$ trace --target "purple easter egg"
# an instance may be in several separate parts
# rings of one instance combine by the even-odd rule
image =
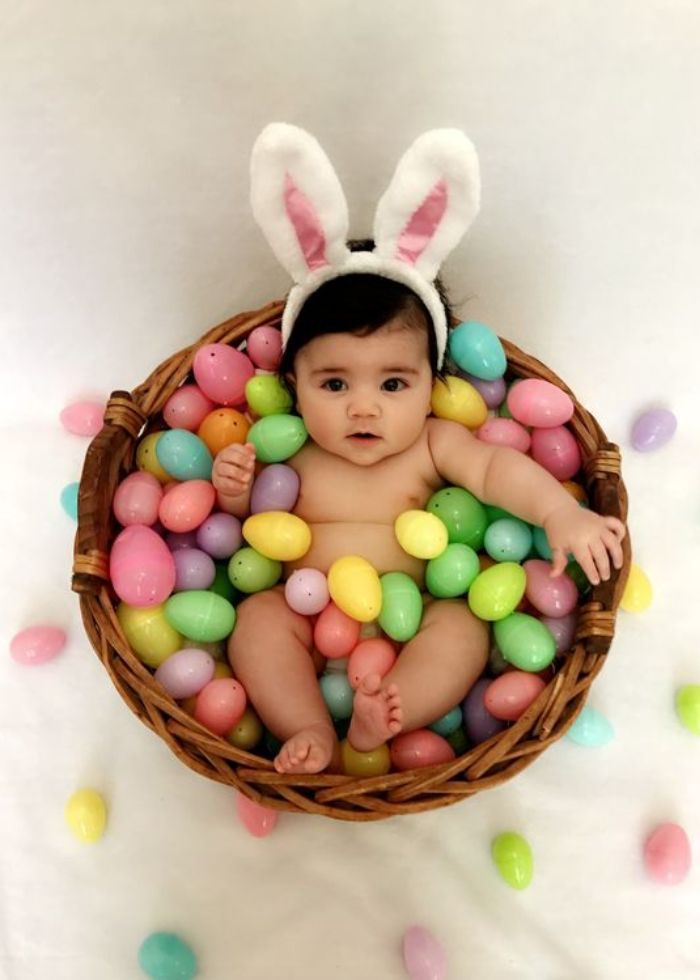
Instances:
[[[196,530],[184,532],[170,532],[165,535],[165,541],[170,551],[174,552],[178,550],[196,548],[197,542]]]
[[[182,548],[172,552],[176,570],[176,577],[174,591],[178,592],[192,590],[206,590],[213,583],[216,573],[216,569],[213,559],[204,551],[194,548]]]
[[[641,414],[633,424],[631,435],[631,442],[633,447],[640,452],[646,452],[660,448],[670,441],[677,428],[677,419],[671,411],[666,409],[652,409]]]
[[[463,374],[464,378],[475,388],[479,391],[486,404],[489,409],[496,409],[505,400],[506,390],[506,384],[503,377],[497,378],[493,380],[487,380],[481,379],[469,374]]]
[[[233,515],[221,512],[213,513],[201,524],[196,533],[197,546],[216,559],[224,559],[229,557],[240,548],[242,542],[241,521]]]
[[[577,610],[573,610],[566,615],[561,617],[551,617],[545,616],[541,617],[541,621],[553,635],[556,645],[556,653],[560,654],[569,650],[573,645],[578,616]]]
[[[178,699],[190,697],[200,692],[213,679],[215,668],[215,662],[211,655],[205,651],[197,648],[186,648],[173,653],[163,661],[156,671],[155,678],[173,698]]]
[[[255,480],[252,488],[250,504],[251,514],[269,511],[282,511],[291,512],[296,502],[299,491],[299,477],[292,467],[279,463],[274,463],[266,466]]]
[[[320,613],[328,604],[330,598],[327,580],[326,576],[318,569],[310,568],[297,569],[290,575],[285,586],[285,597],[288,605],[295,611],[303,615],[314,615]]]
[[[484,693],[492,682],[490,678],[482,678],[475,683],[464,700],[462,705],[465,730],[471,742],[478,744],[482,742],[506,728],[506,722],[496,718],[486,709],[484,702]]]
[[[447,959],[443,946],[438,942],[430,931],[421,926],[413,926],[406,930],[403,939],[403,956],[407,972],[411,980],[444,980],[447,974]]]

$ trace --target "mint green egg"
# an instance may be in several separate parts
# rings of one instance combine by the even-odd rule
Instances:
[[[154,980],[191,980],[196,976],[198,969],[197,960],[189,945],[179,938],[176,934],[160,932],[150,934],[139,948],[138,959],[139,965],[146,975]]]
[[[280,561],[268,558],[250,547],[243,547],[232,555],[228,564],[228,575],[231,582],[236,589],[243,593],[255,593],[270,588],[276,584],[281,577],[283,568]]]
[[[423,604],[420,591],[414,580],[404,572],[389,572],[380,577],[382,596],[381,610],[378,619],[379,624],[386,634],[398,642],[406,642],[418,632],[422,620]]]
[[[537,672],[548,666],[553,661],[556,651],[556,643],[553,635],[541,621],[532,616],[518,612],[514,612],[494,623],[493,630],[496,643],[504,658],[510,663],[524,671]]]
[[[464,371],[482,380],[496,380],[504,375],[506,368],[506,356],[500,340],[495,332],[483,323],[474,320],[461,322],[450,332],[448,344],[449,353],[454,362]]]
[[[473,582],[468,593],[468,603],[471,610],[477,617],[489,621],[499,621],[512,613],[524,595],[526,586],[526,572],[519,564],[511,562],[502,562],[482,571]]]
[[[447,737],[459,729],[462,723],[462,710],[460,705],[457,705],[436,721],[428,726],[430,730],[444,737]]]
[[[577,744],[588,747],[598,747],[608,743],[614,736],[614,729],[608,719],[602,713],[591,707],[585,705],[568,731],[566,737]]]
[[[426,506],[426,510],[437,516],[448,529],[448,543],[462,543],[468,545],[478,552],[483,545],[484,537],[488,523],[485,507],[475,496],[465,489],[458,487],[446,487],[432,495]]]
[[[249,379],[245,386],[245,394],[248,407],[258,416],[265,417],[270,415],[288,413],[293,405],[293,400],[289,392],[276,375],[262,375],[256,375]]]
[[[236,615],[234,607],[227,600],[213,592],[205,590],[191,590],[174,594],[164,604],[165,617],[172,627],[187,638],[203,642],[212,642],[224,639],[232,632],[235,623]]]
[[[465,594],[478,574],[480,569],[479,560],[475,550],[468,545],[459,543],[448,544],[442,554],[427,563],[425,573],[426,587],[433,596],[440,598],[448,598],[455,597]]]
[[[264,463],[275,463],[284,461],[295,455],[304,444],[309,436],[302,419],[298,416],[287,414],[274,414],[262,418],[255,422],[248,432],[247,439],[255,445],[257,458]]]
[[[691,684],[680,687],[677,691],[675,697],[675,706],[677,714],[682,724],[694,735],[700,735],[700,685],[695,685]]]
[[[492,858],[502,878],[510,887],[520,890],[525,889],[531,882],[533,875],[533,855],[529,844],[520,834],[513,832],[506,832],[497,836],[492,842],[491,848]]]
[[[490,524],[486,531],[484,539],[484,548],[489,555],[497,561],[510,561],[519,562],[527,557],[532,546],[532,533],[528,524],[517,518],[510,517],[499,519]]]
[[[544,560],[550,561],[552,557],[552,551],[544,530],[542,527],[533,527],[532,531],[533,543],[535,549],[540,558]]]
[[[354,692],[347,675],[339,672],[323,674],[319,680],[319,684],[323,698],[333,721],[348,719],[352,716]]]
[[[184,429],[172,429],[162,433],[155,445],[155,450],[158,461],[165,471],[176,480],[183,481],[195,479],[211,480],[213,461],[211,453],[205,443],[194,433]]]

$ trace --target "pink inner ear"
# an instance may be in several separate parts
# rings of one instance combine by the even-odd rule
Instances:
[[[446,211],[448,196],[448,185],[444,179],[440,179],[431,190],[422,203],[410,218],[397,240],[395,257],[401,261],[414,265],[427,247],[434,235]]]
[[[285,176],[284,191],[284,202],[288,216],[294,228],[304,257],[310,271],[328,265],[328,261],[325,254],[326,241],[322,226],[317,213],[312,203],[295,183],[288,172]]]

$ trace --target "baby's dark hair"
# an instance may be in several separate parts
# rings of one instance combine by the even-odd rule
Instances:
[[[438,357],[436,340],[431,317],[423,301],[405,285],[373,273],[350,273],[325,282],[306,300],[297,317],[278,369],[279,376],[283,378],[293,371],[295,357],[300,350],[313,339],[331,333],[351,333],[369,335],[399,315],[409,327],[427,331],[429,357],[433,376],[442,377],[437,365]],[[452,315],[447,296],[441,282],[436,278],[435,286],[444,307],[448,325],[452,322]],[[351,251],[371,251],[375,248],[373,240],[352,240],[347,243]]]

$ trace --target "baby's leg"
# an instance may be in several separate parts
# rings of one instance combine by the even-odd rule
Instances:
[[[235,676],[240,680],[263,723],[284,744],[275,760],[275,768],[280,772],[318,772],[330,766],[336,769],[340,760],[337,737],[318,684],[312,655],[313,633],[309,619],[294,612],[285,601],[282,586],[252,595],[238,606],[236,624],[228,645],[228,656]]]
[[[488,656],[488,626],[473,615],[463,599],[445,599],[431,602],[426,606],[420,631],[404,647],[391,671],[382,680],[375,674],[365,678],[355,693],[353,714],[347,740],[359,751],[370,751],[400,731],[411,731],[434,722],[461,701],[485,668]]]

